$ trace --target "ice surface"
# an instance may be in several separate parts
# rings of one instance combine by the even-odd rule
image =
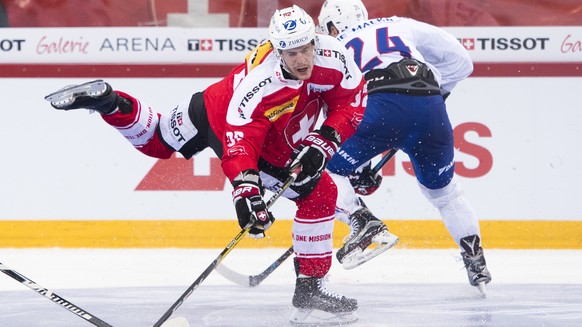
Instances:
[[[353,327],[405,326],[582,326],[582,251],[496,250],[484,250],[494,281],[488,286],[486,299],[481,298],[476,288],[469,286],[466,274],[456,250],[417,250],[391,249],[377,258],[353,270],[344,270],[335,260],[326,286],[332,291],[358,299],[360,308],[357,312],[360,320]],[[140,250],[0,249],[0,261],[20,273],[116,327],[152,326],[216,257],[221,249],[189,250],[178,249]],[[256,288],[246,288],[233,284],[214,271],[178,309],[174,316],[185,316],[193,326],[288,326],[288,319],[293,309],[290,303],[294,284],[294,274],[290,259]],[[46,327],[92,326],[87,322],[37,294],[4,274],[0,274],[0,327]],[[244,274],[258,274],[286,249],[255,250],[234,249],[224,262],[230,268]]]

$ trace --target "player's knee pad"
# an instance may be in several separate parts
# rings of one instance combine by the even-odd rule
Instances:
[[[326,173],[324,173],[320,182],[313,191],[307,197],[295,201],[298,207],[292,228],[293,236],[293,247],[300,265],[300,269],[301,273],[310,276],[322,276],[326,274],[331,265],[331,257],[333,249],[333,234],[335,210],[335,204],[337,196],[337,189],[330,176]]]
[[[336,185],[333,180],[326,171],[322,175],[320,180],[312,191],[306,196],[295,200],[298,207],[297,214],[298,217],[311,218],[318,219],[319,217],[326,216],[333,216],[335,212],[336,202],[338,195],[338,190]]]
[[[463,196],[461,185],[456,181],[456,177],[453,177],[451,181],[445,187],[438,189],[430,189],[420,184],[419,185],[423,194],[436,208],[440,208],[444,207],[455,200]]]

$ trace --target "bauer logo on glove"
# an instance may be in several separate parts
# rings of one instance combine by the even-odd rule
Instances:
[[[302,169],[297,179],[293,184],[295,186],[301,186],[306,184],[313,180],[319,179],[327,164],[330,159],[335,153],[341,140],[340,136],[333,128],[323,125],[321,129],[310,133],[301,143],[292,157],[292,163],[288,166],[291,167],[300,164]]]

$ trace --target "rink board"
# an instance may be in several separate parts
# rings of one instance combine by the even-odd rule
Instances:
[[[159,160],[142,155],[98,116],[82,112],[54,111],[42,97],[63,86],[103,77],[116,89],[125,91],[163,114],[225,75],[249,49],[214,48],[210,51],[200,51],[188,46],[198,39],[229,39],[235,35],[249,44],[261,38],[265,30],[183,29],[140,29],[134,29],[89,29],[7,29],[4,44],[21,44],[5,52],[0,69],[1,145],[4,155],[0,165],[0,247],[106,247],[133,247],[222,248],[239,232],[231,199],[231,186],[222,173],[219,160],[207,150],[188,161],[177,156],[167,160]],[[475,40],[477,45],[468,49],[475,63],[475,73],[458,85],[446,103],[455,135],[455,172],[479,217],[485,246],[497,248],[538,248],[577,249],[582,247],[582,201],[573,200],[582,181],[582,121],[579,86],[582,80],[582,27],[526,28],[450,28],[451,32],[466,46]],[[421,248],[447,248],[455,246],[443,225],[438,211],[421,195],[406,154],[398,153],[382,171],[384,182],[375,194],[366,198],[367,206],[402,239],[398,247]],[[277,220],[267,241],[242,241],[241,247],[289,247],[294,208],[291,202],[280,200],[272,207]],[[87,44],[86,52],[47,51],[60,40],[78,41]],[[485,40],[511,39],[524,45],[518,49],[485,46]],[[127,39],[136,40],[132,47],[111,48],[100,45]],[[336,248],[347,231],[346,225],[337,224],[334,240]]]
[[[28,248],[43,247],[85,248],[224,248],[239,231],[236,221],[212,220],[127,221],[0,221],[0,247]],[[510,221],[491,220],[480,222],[484,246],[488,248],[511,249],[582,249],[582,224],[575,221]],[[453,248],[455,245],[441,221],[423,220],[387,220],[386,223],[390,231],[400,237],[399,248],[419,248]],[[244,248],[286,247],[291,246],[291,220],[279,220],[267,232],[268,237],[262,240],[244,239],[238,246]],[[334,247],[339,247],[344,236],[349,233],[347,225],[336,222],[334,234]]]

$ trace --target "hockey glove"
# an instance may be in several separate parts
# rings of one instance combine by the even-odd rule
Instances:
[[[332,128],[328,126],[323,126],[320,130],[312,132],[304,139],[296,150],[292,158],[293,159],[289,167],[292,167],[297,164],[301,165],[301,171],[293,185],[296,186],[301,186],[315,179],[320,178],[322,173],[325,169],[327,163],[337,150],[340,142],[341,142],[339,134]]]
[[[364,195],[371,195],[378,189],[381,184],[383,177],[378,172],[374,173],[371,166],[371,162],[369,162],[362,167],[358,168],[355,172],[348,176],[348,178],[354,190],[357,194]]]
[[[258,239],[265,237],[265,232],[272,224],[275,219],[267,209],[261,193],[259,173],[254,170],[245,170],[236,177],[233,182],[234,189],[232,193],[233,201],[236,211],[239,224],[242,229],[249,228],[249,236]]]

